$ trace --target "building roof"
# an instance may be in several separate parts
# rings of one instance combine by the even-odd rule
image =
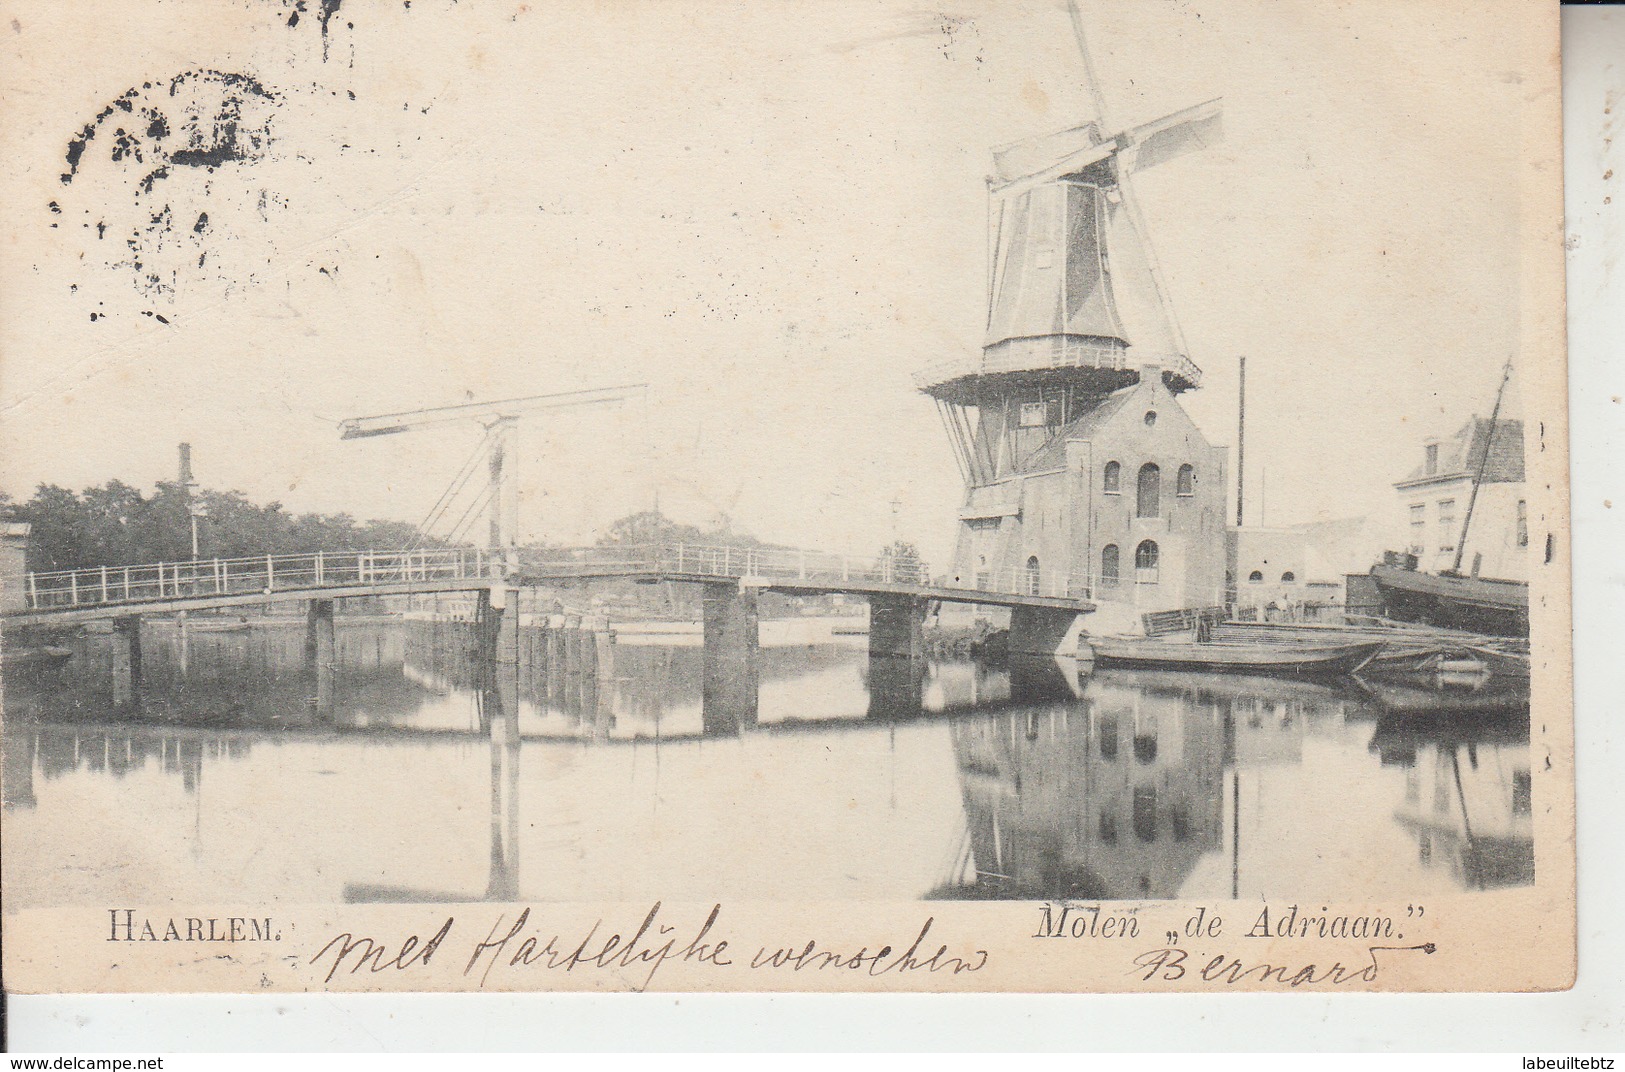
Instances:
[[[1081,416],[1063,426],[1042,446],[1021,463],[1020,470],[1026,472],[1037,472],[1059,468],[1065,465],[1065,448],[1067,439],[1088,439],[1094,437],[1113,418],[1140,386],[1136,384],[1115,391],[1099,399]]]
[[[1490,419],[1474,416],[1452,437],[1439,443],[1439,454],[1435,471],[1428,472],[1425,460],[1399,483],[1403,484],[1442,477],[1476,476],[1483,465],[1483,483],[1516,483],[1524,481],[1523,421],[1516,419],[1500,419],[1495,422],[1492,436]]]

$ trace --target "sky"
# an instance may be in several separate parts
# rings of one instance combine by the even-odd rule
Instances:
[[[733,526],[782,544],[866,552],[900,537],[945,560],[963,491],[948,441],[914,371],[979,349],[986,310],[986,179],[991,147],[1095,118],[1064,5],[863,3],[343,3],[327,22],[297,0],[177,0],[117,5],[10,3],[0,75],[8,103],[0,209],[0,489],[24,499],[40,481],[80,488],[115,478],[143,487],[174,476],[176,443],[191,442],[198,481],[293,509],[420,521],[481,439],[477,425],[341,443],[336,424],[355,415],[646,381],[650,404],[533,415],[517,433],[521,537],[575,544],[652,503],[680,521]],[[1249,523],[1284,524],[1384,510],[1424,439],[1490,410],[1502,366],[1528,332],[1529,278],[1560,263],[1560,218],[1538,263],[1522,255],[1528,71],[1547,44],[1516,32],[1465,34],[1446,4],[1276,4],[1089,1],[1082,8],[1112,127],[1133,125],[1217,96],[1224,98],[1226,141],[1138,176],[1135,186],[1190,354],[1207,376],[1186,406],[1213,443],[1235,443],[1238,356],[1247,355]],[[214,163],[175,152],[191,122],[235,101],[234,157]]]

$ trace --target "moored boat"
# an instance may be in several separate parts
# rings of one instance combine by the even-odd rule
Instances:
[[[1380,640],[1343,644],[1241,644],[1182,642],[1130,637],[1091,637],[1086,641],[1093,650],[1096,665],[1229,673],[1304,676],[1332,676],[1353,673],[1377,655],[1385,646]]]
[[[1431,574],[1393,564],[1378,564],[1369,571],[1382,593],[1390,614],[1406,619],[1501,636],[1528,636],[1528,583],[1521,581],[1484,578],[1447,573]]]
[[[1368,669],[1404,670],[1430,667],[1447,658],[1470,656],[1472,643],[1489,639],[1478,635],[1389,622],[1374,618],[1370,625],[1231,621],[1216,624],[1211,631],[1212,640],[1228,643],[1281,644],[1383,642],[1384,648],[1373,659]]]

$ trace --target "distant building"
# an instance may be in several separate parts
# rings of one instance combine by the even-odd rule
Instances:
[[[1231,602],[1242,619],[1315,620],[1343,609],[1347,574],[1363,574],[1379,559],[1389,540],[1385,525],[1377,519],[1348,518],[1273,528],[1253,527],[1230,530],[1231,572],[1235,582]]]
[[[1234,593],[1232,603],[1239,616],[1245,619],[1276,620],[1300,620],[1318,618],[1320,609],[1341,600],[1341,574],[1332,583],[1315,557],[1308,534],[1298,527],[1288,528],[1245,528],[1232,530]]]
[[[1436,573],[1453,569],[1460,549],[1460,571],[1467,575],[1527,581],[1528,518],[1524,468],[1523,429],[1521,420],[1503,419],[1491,424],[1490,420],[1473,416],[1452,438],[1426,440],[1421,462],[1407,477],[1395,484],[1405,551],[1417,557],[1419,569]],[[1464,548],[1458,549],[1470,502],[1473,510]],[[1479,484],[1475,501],[1473,491],[1475,481]]]
[[[23,522],[0,522],[0,610],[7,612],[24,610],[28,607],[27,578],[27,555],[31,525]]]

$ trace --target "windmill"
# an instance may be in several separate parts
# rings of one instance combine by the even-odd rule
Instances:
[[[987,182],[989,243],[985,332],[980,352],[921,373],[917,386],[936,401],[965,483],[950,576],[972,587],[1017,583],[1093,602],[1090,631],[1133,631],[1144,613],[1216,605],[1224,594],[1226,451],[1211,445],[1177,400],[1202,382],[1170,304],[1133,189],[1134,176],[1220,140],[1221,102],[1212,99],[1139,126],[1111,127],[1075,5],[1070,16],[1096,117],[1065,129],[996,148]]]
[[[1209,100],[1151,122],[1109,133],[1105,101],[1093,69],[1076,4],[1068,4],[1096,120],[996,148],[989,180],[989,256],[986,334],[980,355],[928,370],[919,377],[919,388],[936,400],[966,481],[972,488],[1009,476],[1026,454],[1085,413],[1096,399],[1138,380],[1143,370],[1155,368],[1173,394],[1199,386],[1202,374],[1190,356],[1167,295],[1132,187],[1131,176],[1221,140],[1221,100]]]

